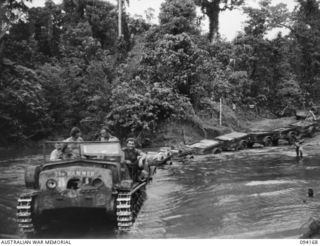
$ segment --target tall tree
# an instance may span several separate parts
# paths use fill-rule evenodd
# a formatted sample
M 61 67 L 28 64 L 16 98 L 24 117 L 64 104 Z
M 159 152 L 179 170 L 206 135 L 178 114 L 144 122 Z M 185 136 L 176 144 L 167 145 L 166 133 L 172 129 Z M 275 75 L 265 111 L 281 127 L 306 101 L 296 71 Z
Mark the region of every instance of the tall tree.
M 251 28 L 251 32 L 256 32 L 256 31 L 262 35 L 266 35 L 268 31 L 270 31 L 275 28 L 286 28 L 293 32 L 293 15 L 288 9 L 286 4 L 282 3 L 275 5 L 271 5 L 271 0 L 261 0 L 259 3 L 259 8 L 247 7 L 243 8 L 244 13 L 250 17 L 250 19 L 246 21 L 247 25 L 246 32 Z
M 161 6 L 159 17 L 161 29 L 166 33 L 172 34 L 174 35 L 179 34 L 183 32 L 194 32 L 196 29 L 196 6 L 192 0 L 187 0 L 183 1 L 179 0 L 166 0 Z
M 196 4 L 196 5 L 200 6 L 203 13 L 208 16 L 209 22 L 209 33 L 208 37 L 211 42 L 217 37 L 219 29 L 219 15 L 221 11 L 230 10 L 234 9 L 234 8 L 243 4 L 245 0 L 194 0 Z
M 28 11 L 29 17 L 29 21 L 34 31 L 34 37 L 38 44 L 38 50 L 44 55 L 49 57 L 53 56 L 57 56 L 59 53 L 59 42 L 60 36 L 62 32 L 64 15 L 62 10 L 61 5 L 57 5 L 51 0 L 47 0 L 44 7 L 32 8 Z
M 320 17 L 320 5 L 319 1 L 315 0 L 298 0 L 299 5 L 296 12 L 295 18 L 295 22 L 293 28 L 296 35 L 294 36 L 295 48 L 294 52 L 295 56 L 295 67 L 298 74 L 299 78 L 302 83 L 303 88 L 310 93 L 312 97 L 318 100 L 318 96 L 320 91 Z
M 296 105 L 300 102 L 301 91 L 300 87 L 290 63 L 290 46 L 291 42 L 288 36 L 283 37 L 280 33 L 276 38 L 270 41 L 267 37 L 268 32 L 276 27 L 285 27 L 292 28 L 290 18 L 290 14 L 284 4 L 279 4 L 275 6 L 271 6 L 271 0 L 264 0 L 259 3 L 259 8 L 245 7 L 243 12 L 248 15 L 245 28 L 245 33 L 237 37 L 234 42 L 234 49 L 236 60 L 235 69 L 240 69 L 246 71 L 252 81 L 250 95 L 255 101 L 263 103 L 263 105 L 268 105 L 269 109 L 273 108 L 276 113 L 279 108 Z
M 146 18 L 146 19 L 149 25 L 150 24 L 151 24 L 153 20 L 155 17 L 155 10 L 152 8 L 148 8 L 148 9 L 144 11 Z
M 24 14 L 27 9 L 27 6 L 25 5 L 25 1 L 11 0 L 0 0 L 0 59 L 2 56 L 2 52 L 4 48 L 4 44 L 3 42 L 5 35 L 9 33 L 9 31 L 13 24 L 19 20 L 19 19 L 27 17 Z M 30 0 L 25 0 L 28 1 L 32 1 Z

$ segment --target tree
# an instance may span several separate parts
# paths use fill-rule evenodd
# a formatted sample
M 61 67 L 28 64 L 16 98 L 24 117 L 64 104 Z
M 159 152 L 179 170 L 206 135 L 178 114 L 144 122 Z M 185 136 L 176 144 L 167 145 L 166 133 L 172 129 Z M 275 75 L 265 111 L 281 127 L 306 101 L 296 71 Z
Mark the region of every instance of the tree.
M 0 60 L 2 57 L 2 52 L 4 48 L 4 43 L 3 43 L 5 35 L 9 34 L 10 29 L 14 23 L 21 19 L 25 19 L 26 17 L 25 13 L 27 9 L 27 7 L 24 2 L 24 1 L 10 0 L 0 0 Z M 26 0 L 26 1 L 30 1 L 31 0 Z
M 210 41 L 211 42 L 216 39 L 217 36 L 219 31 L 219 15 L 221 11 L 230 10 L 234 9 L 234 8 L 243 4 L 245 0 L 194 0 L 196 4 L 196 5 L 200 6 L 203 13 L 208 16 L 209 22 L 209 33 L 208 37 Z
M 293 37 L 293 50 L 294 58 L 293 62 L 298 75 L 299 80 L 302 82 L 302 86 L 311 96 L 313 98 L 318 100 L 318 96 L 320 91 L 320 17 L 320 5 L 319 1 L 313 0 L 299 0 L 299 5 L 296 11 L 294 18 L 295 21 L 293 27 L 294 34 Z
M 62 35 L 63 24 L 63 20 L 65 16 L 63 13 L 61 5 L 57 5 L 51 0 L 47 0 L 44 7 L 32 8 L 28 11 L 29 17 L 29 24 L 34 32 L 34 37 L 38 44 L 38 51 L 42 53 L 43 55 L 48 57 L 57 56 L 60 54 L 59 48 L 60 38 L 61 33 Z
M 34 139 L 39 139 L 47 134 L 52 122 L 50 117 L 47 112 L 47 100 L 45 99 L 39 79 L 35 71 L 20 65 L 13 64 L 11 65 L 4 65 L 0 78 L 0 130 L 2 133 L 0 144 L 4 144 L 8 141 L 14 142 L 23 140 Z
M 125 138 L 130 134 L 134 135 L 141 139 L 143 135 L 152 134 L 159 125 L 168 119 L 183 117 L 187 114 L 191 114 L 190 109 L 192 109 L 189 99 L 183 96 L 179 95 L 172 89 L 160 84 L 150 84 L 139 76 L 127 82 L 123 82 L 119 84 L 112 90 L 111 97 L 112 104 L 110 113 L 107 115 L 105 123 L 111 127 L 120 138 Z
M 95 127 L 99 127 L 107 114 L 117 103 L 111 101 L 112 91 L 121 77 L 118 72 L 121 66 L 120 62 L 126 63 L 125 59 L 132 44 L 132 34 L 136 34 L 137 38 L 142 38 L 145 32 L 150 26 L 143 20 L 135 20 L 123 14 L 124 39 L 117 40 L 117 10 L 115 6 L 105 1 L 91 0 L 66 0 L 60 5 L 48 0 L 43 7 L 26 9 L 25 13 L 12 3 L 23 1 L 0 0 L 2 19 L 7 18 L 1 24 L 2 44 L 7 46 L 0 58 L 4 57 L 0 73 L 0 131 L 3 132 L 0 144 L 5 144 L 9 141 L 40 138 L 56 131 L 61 134 L 61 129 L 66 129 L 82 123 L 95 122 Z M 10 11 L 18 17 L 9 18 Z M 82 128 L 88 131 L 95 130 L 90 127 Z M 165 103 L 162 107 L 167 107 Z
M 110 102 L 111 82 L 113 78 L 113 62 L 112 58 L 107 50 L 103 50 L 99 41 L 93 37 L 93 33 L 90 25 L 87 21 L 74 24 L 74 23 L 66 25 L 62 37 L 60 44 L 60 50 L 61 54 L 59 60 L 54 60 L 53 64 L 46 64 L 41 66 L 38 70 L 45 97 L 47 98 L 50 115 L 54 120 L 57 127 L 69 128 L 83 121 L 93 121 L 102 123 L 104 117 L 109 110 Z
M 200 101 L 202 95 L 207 95 L 202 83 L 204 79 L 203 70 L 211 70 L 211 62 L 205 60 L 206 51 L 199 48 L 191 35 L 199 34 L 195 20 L 196 18 L 195 4 L 191 1 L 167 0 L 161 5 L 160 20 L 160 26 L 154 27 L 148 31 L 145 39 L 141 38 L 139 43 L 132 49 L 134 56 L 130 55 L 125 63 L 118 70 L 119 77 L 115 82 L 115 86 L 112 92 L 112 100 L 111 111 L 106 118 L 106 123 L 118 133 L 120 137 L 124 137 L 130 134 L 141 137 L 142 134 L 151 133 L 162 123 L 168 119 L 186 119 L 195 115 L 191 102 L 195 105 Z
M 154 12 L 156 11 L 154 9 L 149 7 L 148 9 L 144 11 L 146 18 L 148 24 L 151 24 L 153 19 L 155 18 Z
M 83 18 L 84 14 L 85 14 L 85 10 L 88 0 L 63 0 L 63 4 L 62 2 L 63 8 L 69 15 L 67 15 L 68 22 L 73 21 L 73 22 L 77 22 L 79 19 Z
M 103 48 L 111 50 L 115 46 L 117 39 L 117 17 L 116 10 L 115 6 L 108 2 L 98 1 L 89 1 L 86 6 L 86 13 L 84 17 L 88 20 L 92 28 L 92 33 L 94 38 L 97 38 L 100 42 Z
M 287 5 L 283 3 L 278 4 L 273 6 L 271 4 L 271 0 L 261 0 L 259 3 L 259 8 L 247 7 L 243 8 L 244 13 L 248 15 L 250 19 L 246 21 L 246 32 L 252 32 L 253 36 L 259 33 L 259 35 L 266 35 L 268 31 L 270 31 L 276 28 L 286 28 L 292 31 L 293 21 L 293 16 L 291 12 L 287 9 Z M 251 30 L 247 29 L 251 27 Z
M 245 7 L 244 11 L 249 17 L 246 22 L 245 33 L 239 35 L 234 41 L 233 47 L 235 60 L 233 67 L 235 70 L 247 72 L 249 78 L 252 82 L 250 88 L 250 93 L 246 95 L 257 102 L 261 102 L 276 113 L 279 109 L 291 105 L 299 106 L 302 92 L 296 76 L 290 62 L 292 56 L 291 49 L 292 41 L 287 37 L 283 37 L 280 32 L 275 39 L 271 40 L 266 38 L 266 33 L 276 27 L 282 27 L 286 26 L 292 28 L 290 21 L 292 17 L 289 13 L 285 5 L 279 4 L 275 6 L 271 6 L 271 1 L 267 0 L 260 2 L 259 8 Z
M 175 35 L 184 32 L 194 32 L 197 30 L 196 21 L 196 8 L 194 2 L 191 0 L 182 1 L 180 0 L 166 0 L 161 6 L 159 17 L 160 22 L 160 26 L 163 32 L 166 33 Z

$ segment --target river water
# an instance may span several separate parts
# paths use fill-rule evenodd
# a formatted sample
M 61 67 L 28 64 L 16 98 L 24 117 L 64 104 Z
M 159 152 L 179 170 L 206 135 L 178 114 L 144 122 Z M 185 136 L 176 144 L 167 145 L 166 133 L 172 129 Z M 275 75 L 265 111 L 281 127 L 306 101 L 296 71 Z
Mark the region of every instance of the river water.
M 317 152 L 320 146 L 306 148 L 307 155 L 301 160 L 297 160 L 293 149 L 286 146 L 275 148 L 248 150 L 235 153 L 223 153 L 219 155 L 202 156 L 175 162 L 171 165 L 158 169 L 153 181 L 147 188 L 147 197 L 132 229 L 128 234 L 116 235 L 111 225 L 99 225 L 83 223 L 78 223 L 74 226 L 66 225 L 59 225 L 57 229 L 45 232 L 36 237 L 65 238 L 298 238 L 306 229 L 312 218 L 317 218 L 320 210 L 320 156 Z M 41 163 L 42 156 L 37 153 L 27 153 L 19 152 L 19 154 L 14 153 L 0 153 L 0 238 L 20 238 L 15 219 L 15 212 L 16 200 L 20 193 L 27 191 L 24 187 L 24 167 Z M 307 195 L 308 188 L 314 189 L 314 197 L 310 199 Z

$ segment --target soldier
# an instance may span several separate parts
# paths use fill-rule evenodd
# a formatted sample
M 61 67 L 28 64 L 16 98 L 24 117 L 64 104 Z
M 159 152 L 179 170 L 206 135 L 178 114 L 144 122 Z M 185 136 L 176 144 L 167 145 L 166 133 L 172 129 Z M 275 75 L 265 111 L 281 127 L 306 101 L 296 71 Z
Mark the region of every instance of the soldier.
M 296 156 L 302 158 L 303 158 L 303 148 L 302 146 L 303 140 L 300 140 L 296 138 L 294 144 L 294 145 L 296 149 Z
M 66 142 L 82 142 L 84 141 L 81 136 L 81 132 L 79 128 L 77 127 L 73 127 L 70 132 L 70 134 L 71 136 L 65 140 L 63 141 Z M 76 158 L 81 156 L 80 155 L 79 144 L 73 143 L 71 143 L 67 146 L 71 149 L 72 153 L 72 158 Z
M 317 116 L 316 118 L 314 111 L 315 112 L 314 108 L 312 108 L 308 111 L 306 119 L 308 121 L 316 121 L 317 120 Z
M 146 169 L 146 154 L 140 150 L 136 149 L 135 144 L 135 139 L 133 138 L 128 138 L 126 142 L 127 143 L 127 147 L 123 149 L 123 150 L 125 157 L 125 162 L 127 165 L 129 169 L 131 177 L 134 181 L 138 180 L 138 176 L 141 172 L 142 169 Z
M 109 129 L 104 127 L 105 128 L 102 128 L 100 132 L 100 136 L 99 140 L 102 142 L 111 142 L 118 141 L 120 140 L 116 137 L 111 135 L 110 131 Z
M 50 161 L 55 161 L 62 160 L 63 156 L 63 150 L 62 152 L 63 145 L 60 143 L 56 143 L 55 145 L 55 149 L 51 152 L 50 157 Z

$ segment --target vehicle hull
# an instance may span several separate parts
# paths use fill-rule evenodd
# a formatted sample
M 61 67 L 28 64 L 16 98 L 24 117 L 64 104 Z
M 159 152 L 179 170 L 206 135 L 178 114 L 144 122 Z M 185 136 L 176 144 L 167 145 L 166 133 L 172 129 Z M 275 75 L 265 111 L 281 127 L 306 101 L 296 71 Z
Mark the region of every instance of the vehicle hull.
M 67 190 L 59 192 L 49 192 L 51 191 L 40 192 L 34 199 L 34 214 L 41 214 L 47 210 L 54 210 L 70 208 L 90 208 L 105 209 L 106 212 L 110 212 L 114 211 L 115 197 L 110 189 L 106 188 L 99 190 L 94 189 L 80 190 Z

